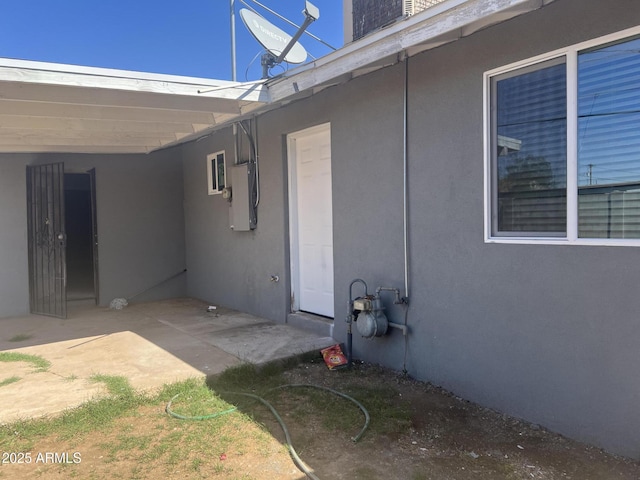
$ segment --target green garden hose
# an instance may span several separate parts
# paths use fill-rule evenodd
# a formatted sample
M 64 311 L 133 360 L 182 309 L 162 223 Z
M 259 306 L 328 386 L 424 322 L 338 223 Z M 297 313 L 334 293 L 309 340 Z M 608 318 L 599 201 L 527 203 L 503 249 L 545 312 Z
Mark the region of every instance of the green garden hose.
M 297 467 L 308 477 L 314 480 L 320 480 L 302 461 L 293 447 L 290 435 L 285 423 L 274 407 L 266 400 L 260 396 L 248 393 L 238 392 L 219 392 L 225 394 L 244 396 L 259 401 L 269 409 L 280 425 L 284 433 L 288 450 Z M 351 439 L 356 442 L 360 439 L 368 427 L 370 420 L 370 416 L 367 410 L 360 402 L 349 396 L 336 390 L 326 387 L 310 384 L 286 384 L 267 391 L 272 391 L 287 388 L 313 388 L 327 391 L 350 401 L 358 406 L 365 416 L 365 424 L 359 433 Z M 237 411 L 237 406 L 223 411 L 201 416 L 184 416 L 172 411 L 171 408 L 172 402 L 181 394 L 176 394 L 169 402 L 166 408 L 166 412 L 173 417 L 184 420 L 206 420 L 222 416 Z
M 327 387 L 311 384 L 288 384 L 271 389 L 270 391 L 279 389 L 288 388 L 295 388 L 302 387 L 313 388 L 327 391 L 350 401 L 360 408 L 363 413 L 365 417 L 365 423 L 363 427 L 359 433 L 355 437 L 351 437 L 353 442 L 357 442 L 362 436 L 365 432 L 369 425 L 370 421 L 370 416 L 367 410 L 362 404 L 352 397 L 336 390 Z

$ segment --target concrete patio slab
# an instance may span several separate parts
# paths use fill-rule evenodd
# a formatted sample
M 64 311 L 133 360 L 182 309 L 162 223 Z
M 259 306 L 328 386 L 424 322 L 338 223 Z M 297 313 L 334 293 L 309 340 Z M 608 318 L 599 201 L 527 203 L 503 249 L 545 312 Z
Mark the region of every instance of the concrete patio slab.
M 258 364 L 320 349 L 335 343 L 332 337 L 324 337 L 284 324 L 276 324 L 254 316 L 222 308 L 207 313 L 208 304 L 195 299 L 175 299 L 166 301 L 131 305 L 118 311 L 84 305 L 70 306 L 69 318 L 61 319 L 33 315 L 0 319 L 0 351 L 11 351 L 40 356 L 52 363 L 48 371 L 38 372 L 26 362 L 0 362 L 0 382 L 16 376 L 19 380 L 0 386 L 0 400 L 4 406 L 0 413 L 0 424 L 20 419 L 51 415 L 79 405 L 88 399 L 107 393 L 103 385 L 91 379 L 96 374 L 125 376 L 135 389 L 152 390 L 174 381 L 216 374 L 231 366 L 246 362 Z

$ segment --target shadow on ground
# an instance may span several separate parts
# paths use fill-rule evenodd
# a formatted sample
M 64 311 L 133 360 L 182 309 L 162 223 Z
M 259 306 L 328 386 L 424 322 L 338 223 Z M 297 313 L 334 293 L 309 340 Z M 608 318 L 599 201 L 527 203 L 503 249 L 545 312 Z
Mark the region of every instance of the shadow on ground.
M 42 357 L 52 364 L 47 370 L 36 372 L 20 362 L 0 362 L 0 387 L 4 406 L 0 413 L 0 423 L 21 419 L 53 414 L 78 405 L 104 392 L 104 387 L 90 379 L 96 375 L 125 376 L 136 390 L 156 389 L 167 383 L 218 373 L 231 366 L 248 362 L 258 364 L 299 353 L 320 349 L 334 343 L 332 338 L 319 336 L 288 325 L 274 323 L 258 317 L 223 308 L 208 313 L 206 302 L 186 298 L 130 305 L 119 311 L 80 304 L 69 311 L 69 318 L 65 319 L 33 315 L 0 319 L 0 352 L 15 352 Z

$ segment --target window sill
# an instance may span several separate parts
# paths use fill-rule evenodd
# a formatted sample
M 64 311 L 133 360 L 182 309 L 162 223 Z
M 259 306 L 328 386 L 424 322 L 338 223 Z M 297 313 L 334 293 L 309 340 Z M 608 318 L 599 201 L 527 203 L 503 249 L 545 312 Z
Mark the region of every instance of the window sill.
M 514 244 L 537 245 L 559 245 L 598 246 L 615 246 L 640 247 L 640 239 L 580 239 L 571 240 L 567 238 L 541 237 L 531 238 L 533 237 L 487 237 L 484 243 L 491 244 Z

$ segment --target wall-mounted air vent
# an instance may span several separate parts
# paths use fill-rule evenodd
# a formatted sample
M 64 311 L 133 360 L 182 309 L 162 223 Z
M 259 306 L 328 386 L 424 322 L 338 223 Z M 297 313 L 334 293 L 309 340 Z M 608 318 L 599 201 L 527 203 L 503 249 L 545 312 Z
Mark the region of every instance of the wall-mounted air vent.
M 421 11 L 434 6 L 446 0 L 403 0 L 403 7 L 405 16 L 410 16 L 418 13 Z
M 384 1 L 376 0 L 352 0 L 353 40 L 357 40 L 371 32 L 400 20 L 407 16 L 411 16 L 447 0 L 388 0 Z
M 404 16 L 409 16 L 414 14 L 414 0 L 404 0 L 403 11 Z

